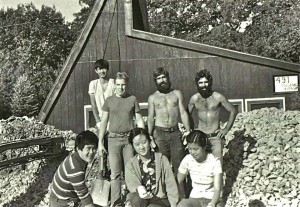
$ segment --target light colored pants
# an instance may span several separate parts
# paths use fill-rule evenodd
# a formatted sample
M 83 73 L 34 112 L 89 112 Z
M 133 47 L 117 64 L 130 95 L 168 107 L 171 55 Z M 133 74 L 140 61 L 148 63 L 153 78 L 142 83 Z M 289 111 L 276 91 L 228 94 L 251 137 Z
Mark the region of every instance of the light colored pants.
M 124 172 L 123 168 L 130 159 L 134 156 L 133 149 L 132 145 L 128 142 L 128 136 L 126 135 L 120 135 L 114 134 L 112 135 L 108 134 L 108 157 L 110 165 L 111 171 L 111 202 L 113 206 L 114 206 L 120 203 L 121 195 L 121 181 L 120 179 L 122 171 Z
M 211 146 L 211 149 L 212 153 L 214 156 L 219 158 L 221 162 L 222 165 L 223 163 L 223 149 L 225 142 L 224 144 L 225 140 L 222 138 L 223 139 L 216 137 L 212 137 L 208 139 L 209 142 Z
M 210 199 L 202 198 L 187 198 L 189 199 L 185 199 L 181 200 L 177 206 L 178 207 L 206 207 L 209 202 L 211 201 Z M 220 203 L 217 203 L 216 207 L 224 207 L 224 205 L 222 201 L 218 202 Z

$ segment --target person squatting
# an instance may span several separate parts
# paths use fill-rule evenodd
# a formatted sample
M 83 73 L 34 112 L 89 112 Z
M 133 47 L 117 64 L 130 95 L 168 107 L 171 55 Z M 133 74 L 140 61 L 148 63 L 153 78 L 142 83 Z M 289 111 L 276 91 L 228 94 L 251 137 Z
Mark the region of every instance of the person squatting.
M 223 148 L 224 138 L 233 125 L 237 113 L 234 107 L 223 94 L 212 90 L 212 77 L 209 71 L 204 69 L 197 72 L 194 79 L 197 91 L 190 99 L 186 110 L 184 106 L 182 91 L 172 88 L 168 71 L 161 67 L 157 68 L 153 71 L 153 77 L 157 90 L 148 97 L 148 113 L 147 126 L 145 126 L 140 110 L 138 98 L 128 92 L 129 76 L 124 72 L 118 72 L 114 80 L 107 78 L 107 72 L 110 66 L 106 60 L 97 60 L 95 64 L 95 71 L 98 75 L 99 79 L 92 81 L 89 89 L 94 115 L 97 123 L 98 133 L 98 138 L 87 131 L 80 133 L 76 139 L 76 152 L 68 156 L 58 169 L 54 177 L 50 200 L 50 206 L 66 206 L 67 201 L 73 200 L 83 206 L 95 206 L 85 184 L 83 183 L 86 165 L 93 160 L 97 150 L 99 156 L 103 156 L 107 153 L 111 171 L 110 178 L 111 182 L 110 207 L 121 206 L 143 207 L 147 206 L 164 207 L 197 207 L 201 206 L 216 207 L 225 206 L 222 200 L 222 193 L 223 183 L 222 178 Z M 226 127 L 220 128 L 220 117 L 219 112 L 222 106 L 230 113 Z M 126 198 L 125 203 L 121 201 L 121 178 L 122 170 L 125 176 L 125 183 L 129 192 Z M 190 194 L 186 198 L 186 179 L 189 174 L 192 186 Z M 182 121 L 185 130 L 183 134 L 177 125 Z M 198 119 L 193 121 L 192 113 L 195 109 Z M 104 139 L 108 140 L 108 146 L 104 147 Z M 72 177 L 72 173 L 78 173 L 78 176 Z M 198 125 L 194 126 L 194 121 L 197 121 Z M 189 153 L 184 152 L 186 148 Z M 187 142 L 185 146 L 183 140 Z

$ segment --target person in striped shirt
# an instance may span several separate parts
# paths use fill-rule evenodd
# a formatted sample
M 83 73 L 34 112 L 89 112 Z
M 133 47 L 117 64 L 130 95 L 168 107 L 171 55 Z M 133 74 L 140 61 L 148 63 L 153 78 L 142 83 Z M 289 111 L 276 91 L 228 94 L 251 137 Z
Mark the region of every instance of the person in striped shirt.
M 71 154 L 61 163 L 56 172 L 53 179 L 52 186 L 50 194 L 50 198 L 49 207 L 61 207 L 68 206 L 72 201 L 77 205 L 88 207 L 94 207 L 93 201 L 85 182 L 86 170 L 88 163 L 92 162 L 97 151 L 98 145 L 98 138 L 93 132 L 89 131 L 84 131 L 77 135 L 75 142 L 75 152 Z

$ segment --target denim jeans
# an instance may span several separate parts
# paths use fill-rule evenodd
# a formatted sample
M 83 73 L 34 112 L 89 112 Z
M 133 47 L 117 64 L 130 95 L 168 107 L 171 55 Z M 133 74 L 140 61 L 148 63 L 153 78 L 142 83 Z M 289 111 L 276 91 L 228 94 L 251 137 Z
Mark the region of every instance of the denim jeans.
M 223 154 L 224 140 L 223 138 L 213 137 L 212 137 L 208 139 L 209 143 L 210 143 L 211 151 L 214 156 L 219 158 L 221 162 L 222 165 L 223 163 Z
M 108 135 L 108 157 L 110 165 L 111 171 L 111 202 L 113 206 L 117 205 L 120 201 L 121 197 L 121 181 L 120 179 L 122 170 L 124 169 L 123 166 L 125 166 L 128 161 L 134 156 L 133 152 L 133 148 L 131 144 L 129 144 L 127 135 L 109 134 Z
M 158 151 L 162 153 L 164 155 L 169 159 L 172 165 L 174 174 L 177 175 L 178 170 L 180 163 L 182 160 L 184 156 L 184 147 L 182 141 L 182 134 L 179 129 L 176 130 L 172 132 L 168 132 L 162 131 L 155 129 L 153 135 L 153 136 L 158 148 Z

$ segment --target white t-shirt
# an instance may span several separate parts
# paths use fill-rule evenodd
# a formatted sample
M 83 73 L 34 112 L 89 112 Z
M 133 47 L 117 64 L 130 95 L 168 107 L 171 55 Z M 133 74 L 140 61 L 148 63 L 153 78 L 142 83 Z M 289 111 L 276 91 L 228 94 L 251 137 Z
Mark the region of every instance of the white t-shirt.
M 200 163 L 195 160 L 190 154 L 186 155 L 180 164 L 178 171 L 183 174 L 187 175 L 189 173 L 191 177 L 192 182 L 192 186 L 193 188 L 190 194 L 191 199 L 192 198 L 203 198 L 212 199 L 214 192 L 214 175 L 216 175 L 222 173 L 222 169 L 220 160 L 216 157 L 210 153 L 209 153 L 206 160 Z
M 88 93 L 95 96 L 95 99 L 98 111 L 99 111 L 99 116 L 101 120 L 102 114 L 102 107 L 104 104 L 105 99 L 110 96 L 114 93 L 114 79 L 109 79 L 107 87 L 105 91 L 103 91 L 103 89 L 101 86 L 100 79 L 95 79 L 97 80 L 92 80 L 89 85 L 89 89 Z

